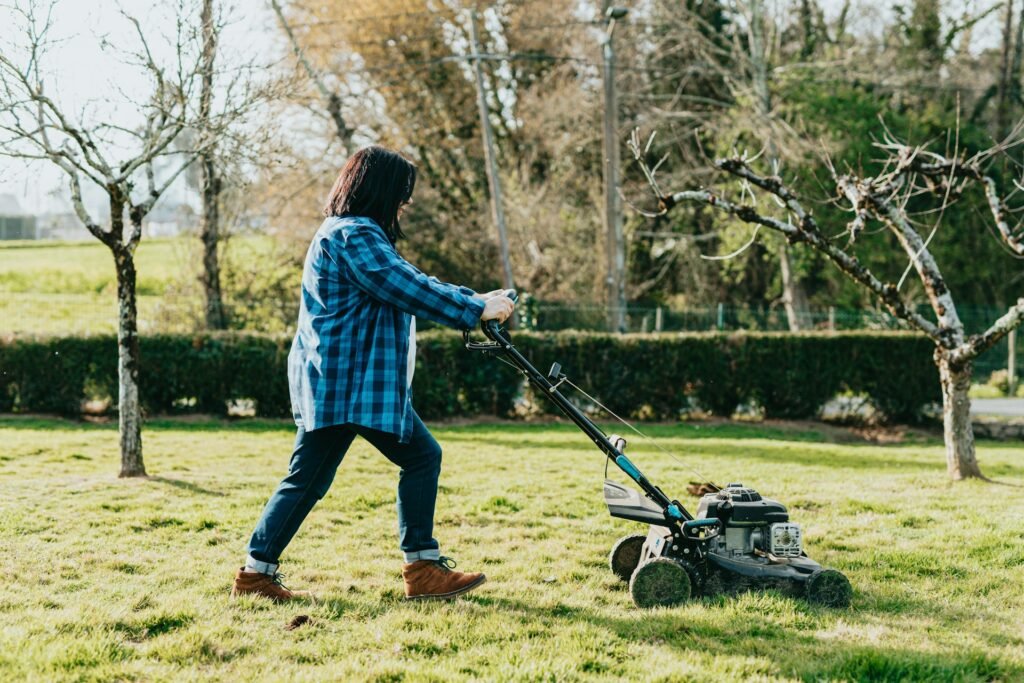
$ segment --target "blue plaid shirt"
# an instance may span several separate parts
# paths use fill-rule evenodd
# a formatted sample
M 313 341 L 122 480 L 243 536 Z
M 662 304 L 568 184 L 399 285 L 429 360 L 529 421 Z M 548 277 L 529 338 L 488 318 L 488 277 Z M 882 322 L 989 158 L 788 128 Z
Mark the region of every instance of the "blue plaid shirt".
M 288 366 L 290 396 L 295 423 L 307 431 L 338 424 L 353 423 L 397 435 L 402 442 L 407 442 L 413 429 L 407 376 L 410 314 L 450 327 L 467 330 L 477 324 L 485 306 L 482 300 L 473 298 L 474 290 L 445 283 L 424 274 L 402 258 L 373 219 L 358 217 L 327 217 L 312 240 L 304 264 L 298 326 L 289 355 Z

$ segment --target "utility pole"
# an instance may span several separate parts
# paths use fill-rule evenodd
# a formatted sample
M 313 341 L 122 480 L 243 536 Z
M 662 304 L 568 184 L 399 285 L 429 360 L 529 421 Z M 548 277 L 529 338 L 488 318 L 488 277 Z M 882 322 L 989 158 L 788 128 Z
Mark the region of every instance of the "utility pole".
M 768 83 L 768 58 L 766 42 L 764 34 L 763 4 L 764 0 L 748 0 L 747 4 L 750 11 L 748 26 L 749 54 L 752 70 L 752 84 L 755 95 L 754 101 L 755 111 L 763 122 L 768 120 L 772 114 L 771 94 Z M 787 317 L 790 331 L 796 332 L 807 328 L 805 321 L 809 320 L 807 295 L 803 286 L 794 270 L 788 243 L 783 239 L 779 248 L 780 271 L 783 289 L 783 302 Z M 769 159 L 773 173 L 777 173 L 780 166 L 779 154 L 769 129 L 765 128 Z
M 507 289 L 514 289 L 514 281 L 511 268 L 500 180 L 496 163 L 492 131 L 486 97 L 476 25 L 477 13 L 472 11 L 469 19 L 471 50 L 474 67 L 479 111 L 483 136 L 487 175 L 490 191 L 490 202 L 492 217 L 497 228 L 503 269 L 503 286 Z
M 615 59 L 612 37 L 617 20 L 626 16 L 628 9 L 609 5 L 611 0 L 604 0 L 604 14 L 606 22 L 606 30 L 603 40 L 604 130 L 604 180 L 607 271 L 608 326 L 611 332 L 625 332 L 625 261 L 621 215 L 618 193 L 619 159 L 617 103 L 615 89 Z

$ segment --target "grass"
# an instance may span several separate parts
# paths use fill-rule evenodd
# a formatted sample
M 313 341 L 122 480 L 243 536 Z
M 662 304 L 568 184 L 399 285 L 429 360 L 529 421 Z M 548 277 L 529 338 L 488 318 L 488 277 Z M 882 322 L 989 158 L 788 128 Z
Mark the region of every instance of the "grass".
M 735 424 L 649 427 L 662 444 L 716 480 L 739 480 L 785 502 L 805 531 L 810 556 L 847 573 L 856 589 L 851 610 L 829 611 L 771 592 L 705 599 L 674 609 L 639 611 L 605 564 L 615 539 L 640 527 L 608 516 L 601 500 L 602 458 L 576 429 L 563 425 L 449 425 L 434 430 L 446 452 L 436 534 L 461 567 L 487 571 L 489 584 L 450 605 L 403 603 L 392 506 L 396 471 L 362 441 L 349 452 L 332 490 L 315 510 L 284 557 L 289 585 L 316 589 L 318 605 L 275 605 L 256 599 L 228 600 L 229 583 L 261 506 L 286 468 L 293 432 L 279 422 L 150 421 L 144 434 L 149 480 L 117 480 L 115 429 L 52 419 L 0 419 L 0 568 L 0 680 L 489 680 L 908 680 L 1007 681 L 1024 679 L 1024 499 L 1009 485 L 946 481 L 941 443 L 925 438 L 895 446 L 829 442 L 820 431 Z M 979 454 L 986 473 L 1005 482 L 1024 483 L 1024 445 L 982 443 Z M 629 450 L 653 480 L 675 496 L 693 475 L 643 442 Z M 300 613 L 312 622 L 290 632 L 282 628 Z
M 69 334 L 115 333 L 117 321 L 116 275 L 112 256 L 107 248 L 96 240 L 77 242 L 3 242 L 0 247 L 0 332 L 44 334 Z M 189 328 L 198 306 L 198 290 L 183 294 L 176 289 L 195 289 L 199 240 L 182 237 L 169 239 L 143 239 L 136 252 L 137 282 L 140 327 L 141 331 L 179 331 Z M 263 253 L 272 245 L 265 237 L 245 236 L 231 239 L 232 254 L 243 259 L 249 255 Z
M 108 249 L 97 240 L 77 242 L 13 242 L 0 245 L 0 291 L 11 293 L 77 294 L 116 294 L 116 276 L 113 259 Z M 136 252 L 136 262 L 138 273 L 137 287 L 139 295 L 163 295 L 165 287 L 190 266 L 191 251 L 196 249 L 188 239 L 143 239 Z
M 979 398 L 983 399 L 996 398 L 1008 398 L 1007 394 L 1002 391 L 999 387 L 986 384 L 972 384 L 969 394 L 970 398 Z M 1020 382 L 1016 391 L 1015 396 L 1024 398 L 1024 382 Z

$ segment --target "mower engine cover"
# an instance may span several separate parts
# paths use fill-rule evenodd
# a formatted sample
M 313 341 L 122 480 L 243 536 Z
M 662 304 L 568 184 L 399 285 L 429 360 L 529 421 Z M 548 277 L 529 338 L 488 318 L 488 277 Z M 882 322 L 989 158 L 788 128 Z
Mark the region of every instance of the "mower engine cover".
M 697 509 L 697 518 L 713 517 L 721 519 L 725 526 L 759 526 L 779 522 L 789 522 L 789 517 L 786 507 L 777 501 L 764 498 L 756 491 L 741 484 L 729 484 L 726 488 L 718 492 L 705 494 L 701 499 Z
M 799 557 L 802 553 L 802 534 L 799 525 L 789 522 L 787 508 L 777 501 L 764 498 L 756 491 L 741 484 L 730 484 L 719 492 L 704 494 L 697 508 L 697 518 L 719 518 L 724 528 L 724 533 L 710 549 L 716 553 L 728 556 L 748 555 L 758 550 L 770 553 L 778 557 Z

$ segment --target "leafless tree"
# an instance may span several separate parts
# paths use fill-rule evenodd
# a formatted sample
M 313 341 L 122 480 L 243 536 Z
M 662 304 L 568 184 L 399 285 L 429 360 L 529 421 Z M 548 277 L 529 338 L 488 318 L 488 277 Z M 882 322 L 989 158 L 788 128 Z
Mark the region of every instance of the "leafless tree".
M 209 148 L 202 150 L 199 159 L 200 190 L 202 202 L 202 212 L 200 226 L 200 237 L 203 248 L 203 265 L 201 278 L 205 301 L 205 322 L 208 329 L 225 329 L 227 321 L 221 285 L 219 250 L 221 231 L 220 200 L 223 187 L 223 181 L 217 164 L 215 147 L 212 143 Z M 202 44 L 198 123 L 200 129 L 208 127 L 214 95 L 215 58 L 221 25 L 215 14 L 213 0 L 202 0 L 201 18 Z
M 968 335 L 957 313 L 956 305 L 929 247 L 945 208 L 969 191 L 980 189 L 992 214 L 999 239 L 1013 256 L 1024 257 L 1024 220 L 1011 225 L 1012 216 L 1020 209 L 1010 210 L 1009 199 L 1024 186 L 1018 182 L 1014 190 L 1001 193 L 993 176 L 987 170 L 992 160 L 1014 143 L 1003 143 L 968 158 L 958 150 L 941 154 L 922 146 L 905 145 L 887 132 L 885 139 L 875 144 L 888 159 L 882 172 L 871 178 L 848 172 L 839 175 L 829 162 L 838 197 L 854 216 L 841 230 L 822 228 L 797 195 L 779 176 L 756 172 L 751 158 L 736 156 L 715 160 L 714 167 L 739 181 L 743 189 L 742 198 L 735 202 L 707 189 L 663 193 L 647 160 L 638 135 L 634 133 L 630 147 L 658 200 L 661 213 L 683 203 L 705 204 L 754 226 L 751 244 L 762 226 L 783 235 L 791 245 L 804 244 L 826 256 L 849 277 L 870 291 L 893 315 L 930 338 L 935 344 L 934 358 L 942 387 L 944 435 L 948 473 L 952 479 L 983 478 L 976 457 L 969 398 L 973 361 L 1019 325 L 1024 317 L 1024 297 L 1020 298 L 982 334 Z M 936 321 L 921 314 L 900 292 L 900 282 L 885 281 L 860 263 L 852 249 L 869 221 L 875 221 L 891 232 L 920 280 Z M 936 221 L 930 235 L 922 235 L 906 208 L 909 199 L 924 194 L 938 201 Z M 766 193 L 782 208 L 779 218 L 757 206 L 756 191 Z M 1009 139 L 1019 141 L 1023 122 Z
M 246 111 L 233 97 L 225 99 L 233 106 L 198 117 L 196 104 L 203 76 L 203 36 L 196 8 L 179 5 L 169 44 L 175 54 L 164 64 L 151 49 L 153 35 L 148 35 L 137 18 L 121 13 L 137 40 L 135 47 L 117 46 L 122 55 L 145 73 L 151 86 L 148 93 L 130 96 L 142 122 L 136 128 L 102 120 L 88 120 L 87 112 L 73 113 L 60 99 L 61 84 L 49 75 L 43 65 L 53 30 L 53 5 L 31 2 L 10 8 L 5 24 L 22 27 L 21 45 L 5 45 L 0 60 L 0 155 L 55 164 L 67 176 L 73 209 L 90 233 L 110 249 L 116 267 L 118 307 L 118 399 L 122 477 L 146 476 L 142 454 L 135 252 L 143 234 L 143 221 L 154 205 L 189 165 L 210 148 Z M 103 227 L 86 206 L 82 187 L 90 182 L 105 192 L 110 212 L 109 225 Z M 188 145 L 179 144 L 191 132 Z

